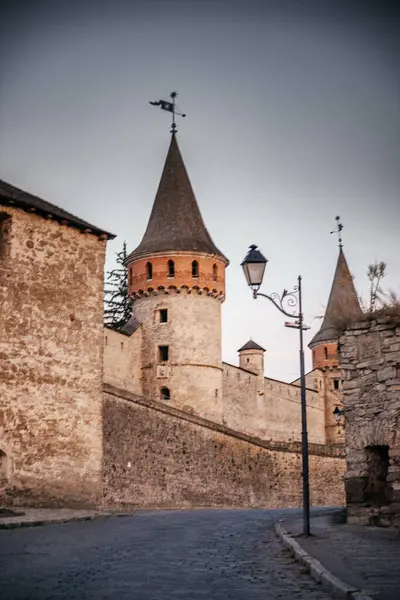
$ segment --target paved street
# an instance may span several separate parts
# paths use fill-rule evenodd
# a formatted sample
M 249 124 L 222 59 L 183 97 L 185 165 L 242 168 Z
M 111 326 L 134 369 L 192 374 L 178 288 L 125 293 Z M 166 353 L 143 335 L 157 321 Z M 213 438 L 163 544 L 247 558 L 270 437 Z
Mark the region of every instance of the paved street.
M 91 521 L 0 531 L 0 596 L 2 600 L 124 599 L 137 600 L 266 600 L 270 599 L 291 600 L 329 600 L 329 598 L 289 555 L 273 532 L 272 523 L 281 515 L 290 512 L 259 510 L 198 510 L 182 511 L 141 512 L 129 517 L 115 517 Z

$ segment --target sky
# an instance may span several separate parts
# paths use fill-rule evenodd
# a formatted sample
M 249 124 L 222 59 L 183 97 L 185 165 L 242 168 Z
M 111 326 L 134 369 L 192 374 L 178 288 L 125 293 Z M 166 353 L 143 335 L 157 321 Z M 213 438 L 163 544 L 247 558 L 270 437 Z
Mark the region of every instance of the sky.
M 300 273 L 303 279 L 303 303 L 306 320 L 312 328 L 304 334 L 306 344 L 317 331 L 327 302 L 338 253 L 334 216 L 341 215 L 345 253 L 359 294 L 368 293 L 367 265 L 378 260 L 388 263 L 384 287 L 400 293 L 400 75 L 400 17 L 394 1 L 317 0 L 207 1 L 162 2 L 2 0 L 0 4 L 0 178 L 58 205 L 117 236 L 108 246 L 107 269 L 126 239 L 129 251 L 138 245 L 145 230 L 169 143 L 170 115 L 148 104 L 178 91 L 177 104 L 188 116 L 178 122 L 178 141 L 205 223 L 215 243 L 229 259 L 226 299 L 222 309 L 223 360 L 237 365 L 237 351 L 250 337 L 266 348 L 266 376 L 287 381 L 298 378 L 298 332 L 284 327 L 285 318 L 266 299 L 253 300 L 240 266 L 249 244 L 257 244 L 269 261 L 261 291 L 267 294 L 293 288 Z M 306 350 L 306 368 L 311 369 L 311 352 Z

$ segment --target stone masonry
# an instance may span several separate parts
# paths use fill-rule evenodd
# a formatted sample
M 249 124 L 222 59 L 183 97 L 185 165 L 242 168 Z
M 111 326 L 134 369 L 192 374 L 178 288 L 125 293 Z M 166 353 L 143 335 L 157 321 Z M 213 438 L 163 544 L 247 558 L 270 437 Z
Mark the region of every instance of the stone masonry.
M 347 468 L 345 483 L 349 522 L 355 523 L 386 526 L 393 525 L 400 526 L 400 318 L 386 317 L 380 319 L 356 323 L 350 326 L 340 340 L 341 365 L 344 376 L 344 402 L 346 417 L 346 434 Z
M 103 463 L 104 505 L 119 507 L 150 506 L 179 508 L 194 506 L 258 507 L 295 507 L 301 505 L 302 491 L 301 466 L 301 444 L 297 442 L 267 442 L 164 404 L 136 397 L 128 392 L 105 386 L 103 413 L 104 430 L 103 434 L 104 452 Z M 310 484 L 312 505 L 342 505 L 344 500 L 343 479 L 345 466 L 343 449 L 310 443 Z
M 27 505 L 94 505 L 101 494 L 103 331 L 103 276 L 106 239 L 90 232 L 84 233 L 85 224 L 66 212 L 64 219 L 60 208 L 12 188 L 9 196 L 0 199 L 7 205 L 0 207 L 8 227 L 1 237 L 0 272 L 0 502 Z M 27 197 L 32 204 L 24 209 L 14 205 L 24 203 Z

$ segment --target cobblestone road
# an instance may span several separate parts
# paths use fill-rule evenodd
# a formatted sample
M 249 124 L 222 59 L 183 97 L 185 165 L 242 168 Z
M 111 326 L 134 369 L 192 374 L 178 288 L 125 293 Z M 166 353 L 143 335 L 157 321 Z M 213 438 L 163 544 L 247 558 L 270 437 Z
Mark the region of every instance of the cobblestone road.
M 329 596 L 310 578 L 282 547 L 273 530 L 273 522 L 282 515 L 282 511 L 252 510 L 198 510 L 180 511 L 142 512 L 132 516 L 13 530 L 0 531 L 0 600 L 126 600 L 297 600 L 330 600 Z

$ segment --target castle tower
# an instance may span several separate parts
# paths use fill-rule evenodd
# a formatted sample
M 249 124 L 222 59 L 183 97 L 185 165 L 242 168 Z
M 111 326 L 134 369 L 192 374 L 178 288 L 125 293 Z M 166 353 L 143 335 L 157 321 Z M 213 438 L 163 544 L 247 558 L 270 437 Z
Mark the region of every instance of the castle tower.
M 340 323 L 345 319 L 360 315 L 361 311 L 357 295 L 341 244 L 339 248 L 339 255 L 325 315 L 320 329 L 310 342 L 309 347 L 312 351 L 313 368 L 320 368 L 324 374 L 324 385 L 321 391 L 324 395 L 325 409 L 326 441 L 331 444 L 340 444 L 344 442 L 344 434 L 343 417 L 338 425 L 335 420 L 333 412 L 336 407 L 342 410 L 342 378 L 339 364 L 338 341 L 341 334 Z
M 218 421 L 222 419 L 221 305 L 225 297 L 225 268 L 230 262 L 214 244 L 203 222 L 176 139 L 173 133 L 147 228 L 140 244 L 127 258 L 129 293 L 133 301 L 133 317 L 141 323 L 143 334 L 142 369 L 143 392 L 146 397 L 168 403 L 173 406 Z
M 238 350 L 239 356 L 239 366 L 244 369 L 251 371 L 260 375 L 264 378 L 264 357 L 265 349 L 260 346 L 252 340 L 250 340 L 245 344 Z

